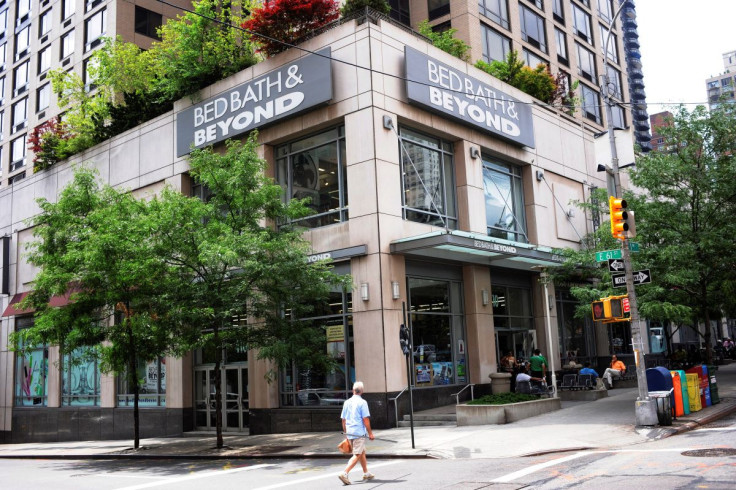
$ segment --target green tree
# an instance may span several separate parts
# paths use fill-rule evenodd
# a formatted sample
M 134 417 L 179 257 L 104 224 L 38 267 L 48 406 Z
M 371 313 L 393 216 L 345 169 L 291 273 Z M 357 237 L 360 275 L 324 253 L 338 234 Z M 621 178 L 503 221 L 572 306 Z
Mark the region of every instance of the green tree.
M 140 381 L 136 375 L 138 362 L 154 359 L 169 354 L 181 354 L 187 346 L 183 332 L 167 312 L 167 293 L 175 276 L 165 262 L 156 256 L 152 230 L 157 227 L 149 218 L 146 203 L 135 199 L 130 194 L 97 184 L 95 173 L 84 168 L 75 172 L 73 181 L 64 189 L 56 202 L 40 199 L 41 214 L 32 220 L 36 241 L 32 243 L 28 255 L 28 261 L 39 268 L 32 291 L 22 304 L 35 309 L 35 326 L 13 333 L 14 345 L 57 344 L 64 355 L 82 347 L 99 346 L 101 371 L 127 375 L 129 385 L 134 391 L 134 447 L 139 448 L 139 416 L 138 405 Z M 66 294 L 72 290 L 70 305 L 62 308 L 49 307 L 51 297 Z
M 366 8 L 370 8 L 387 15 L 389 14 L 391 9 L 389 3 L 385 0 L 346 0 L 340 10 L 341 16 L 346 17 L 354 13 L 365 12 Z
M 169 189 L 151 202 L 159 227 L 159 254 L 181 273 L 176 298 L 170 298 L 172 309 L 183 312 L 198 339 L 196 346 L 215 352 L 215 388 L 217 447 L 223 446 L 221 413 L 222 399 L 219 380 L 223 348 L 256 349 L 259 357 L 273 360 L 281 368 L 297 358 L 304 365 L 329 371 L 333 365 L 325 350 L 325 331 L 321 326 L 297 321 L 306 316 L 327 297 L 331 285 L 350 287 L 349 278 L 336 277 L 325 263 L 307 265 L 306 258 L 310 249 L 300 230 L 278 225 L 309 213 L 303 202 L 295 200 L 285 204 L 282 200 L 283 189 L 264 175 L 265 162 L 257 156 L 256 136 L 253 132 L 246 142 L 228 141 L 226 151 L 222 153 L 207 149 L 194 151 L 190 156 L 191 176 L 212 193 L 207 203 Z M 234 322 L 234 318 L 247 319 L 246 323 Z
M 464 61 L 469 61 L 469 56 L 468 52 L 469 47 L 463 40 L 454 38 L 457 29 L 448 29 L 438 33 L 433 30 L 427 19 L 419 23 L 418 28 L 419 33 L 428 38 L 432 43 L 436 47 Z
M 556 97 L 563 97 L 557 94 L 557 83 L 546 64 L 540 63 L 534 68 L 526 66 L 523 60 L 519 59 L 518 52 L 513 50 L 508 53 L 506 60 L 502 61 L 494 60 L 489 64 L 482 60 L 476 62 L 476 67 L 542 101 L 546 103 L 552 103 Z

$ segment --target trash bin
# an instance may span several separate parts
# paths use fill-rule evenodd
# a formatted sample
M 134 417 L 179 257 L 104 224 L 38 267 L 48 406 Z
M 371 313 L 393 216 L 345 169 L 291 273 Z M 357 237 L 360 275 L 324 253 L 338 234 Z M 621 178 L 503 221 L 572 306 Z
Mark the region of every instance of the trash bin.
M 688 384 L 686 375 L 683 370 L 675 370 L 671 372 L 673 378 L 678 377 L 680 381 L 682 394 L 683 406 L 683 410 L 685 415 L 689 415 L 691 411 L 690 409 Z
M 700 411 L 702 408 L 701 398 L 701 394 L 702 389 L 700 383 L 698 375 L 695 373 L 686 373 L 687 385 L 689 401 L 689 404 L 691 412 Z
M 668 426 L 672 425 L 672 407 L 671 402 L 674 389 L 671 389 L 667 391 L 649 391 L 649 397 L 656 401 L 657 413 L 658 423 L 663 426 Z
M 718 369 L 718 366 L 714 365 L 707 365 L 708 372 L 709 376 L 710 390 L 710 394 L 712 405 L 720 402 L 717 383 L 715 373 Z

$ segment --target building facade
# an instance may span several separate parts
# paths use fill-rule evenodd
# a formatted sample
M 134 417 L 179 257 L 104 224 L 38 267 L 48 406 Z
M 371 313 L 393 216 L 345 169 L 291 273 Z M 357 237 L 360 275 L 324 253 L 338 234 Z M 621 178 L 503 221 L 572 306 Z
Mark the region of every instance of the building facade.
M 546 283 L 544 271 L 562 263 L 556 249 L 579 246 L 581 236 L 593 230 L 596 218 L 574 208 L 574 201 L 589 201 L 591 189 L 607 185 L 597 168 L 609 143 L 596 136 L 602 127 L 595 121 L 561 113 L 438 49 L 392 22 L 343 22 L 299 46 L 313 54 L 291 49 L 204 89 L 197 104 L 186 98 L 176 103 L 174 110 L 52 167 L 0 189 L 5 281 L 0 354 L 0 433 L 5 442 L 130 438 L 132 433 L 131 395 L 123 380 L 102 373 L 87 351 L 61 356 L 56 346 L 38 346 L 19 357 L 7 347 L 9 333 L 32 324 L 32 313 L 15 307 L 31 288 L 36 271 L 24 259 L 25 246 L 34 236 L 25 221 L 40 211 L 35 198 L 54 199 L 72 177 L 74 164 L 91 163 L 105 182 L 146 197 L 168 185 L 192 196 L 201 192 L 188 176 L 187 154 L 191 146 L 221 145 L 258 127 L 261 156 L 268 162 L 268 173 L 283 186 L 285 199 L 310 197 L 314 214 L 302 222 L 314 252 L 304 262 L 330 258 L 337 272 L 352 275 L 353 292 L 336 291 L 314 320 L 325 325 L 327 346 L 340 368 L 325 374 L 300 366 L 298 358 L 271 383 L 265 377 L 275 367 L 250 352 L 226 352 L 221 387 L 227 398 L 222 409 L 225 429 L 255 433 L 336 430 L 341 405 L 355 379 L 364 381 L 375 428 L 395 426 L 395 413 L 407 413 L 408 398 L 396 396 L 412 381 L 415 410 L 454 403 L 453 394 L 472 383 L 476 393 L 488 392 L 501 355 L 508 350 L 525 359 L 536 346 L 545 352 L 555 370 L 570 357 L 596 361 L 614 353 L 627 355 L 626 325 L 596 325 L 575 319 L 567 285 Z M 138 367 L 143 383 L 141 437 L 214 429 L 214 363 L 211 352 L 193 352 L 185 357 L 153 360 Z M 404 305 L 412 334 L 411 379 L 407 379 L 406 361 L 398 343 Z M 620 159 L 633 159 L 632 132 L 617 131 Z
M 719 104 L 726 103 L 733 103 L 735 99 L 734 94 L 734 77 L 736 74 L 736 51 L 731 51 L 723 54 L 724 71 L 722 74 L 706 79 L 706 86 L 709 108 L 712 110 L 718 107 Z

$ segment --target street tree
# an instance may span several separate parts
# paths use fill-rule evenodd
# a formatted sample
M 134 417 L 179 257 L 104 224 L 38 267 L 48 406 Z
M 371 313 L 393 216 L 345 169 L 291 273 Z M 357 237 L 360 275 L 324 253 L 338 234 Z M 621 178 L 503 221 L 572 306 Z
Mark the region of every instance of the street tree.
M 224 153 L 208 149 L 193 151 L 189 157 L 191 178 L 202 187 L 201 199 L 189 197 L 168 188 L 150 203 L 157 222 L 162 224 L 157 231 L 158 254 L 179 272 L 179 285 L 170 305 L 194 331 L 188 336 L 198 338 L 195 346 L 215 354 L 215 396 L 217 447 L 223 447 L 221 375 L 223 352 L 228 349 L 250 350 L 259 358 L 271 360 L 277 368 L 286 366 L 298 358 L 300 364 L 329 372 L 335 366 L 325 350 L 326 332 L 321 325 L 300 321 L 326 300 L 331 287 L 351 288 L 350 278 L 335 276 L 326 262 L 307 264 L 311 246 L 302 236 L 303 231 L 290 225 L 291 220 L 305 216 L 310 212 L 303 200 L 284 201 L 282 187 L 265 175 L 266 162 L 258 157 L 255 131 L 244 143 L 234 140 L 228 141 Z
M 33 327 L 15 332 L 12 339 L 17 346 L 31 346 L 43 343 L 58 345 L 62 355 L 72 355 L 86 347 L 95 347 L 99 354 L 101 371 L 127 376 L 127 383 L 134 393 L 134 447 L 139 448 L 139 394 L 141 381 L 137 375 L 138 364 L 170 354 L 179 355 L 187 345 L 184 333 L 167 312 L 167 292 L 174 284 L 171 279 L 177 278 L 165 261 L 154 255 L 156 249 L 152 231 L 158 226 L 151 221 L 146 202 L 135 199 L 131 194 L 98 184 L 95 172 L 82 167 L 75 172 L 72 182 L 61 192 L 58 201 L 38 200 L 41 213 L 31 220 L 36 240 L 32 242 L 27 257 L 29 263 L 39 268 L 32 290 L 22 304 L 24 308 L 33 308 L 35 319 Z M 61 308 L 50 306 L 51 297 L 70 295 L 70 304 Z

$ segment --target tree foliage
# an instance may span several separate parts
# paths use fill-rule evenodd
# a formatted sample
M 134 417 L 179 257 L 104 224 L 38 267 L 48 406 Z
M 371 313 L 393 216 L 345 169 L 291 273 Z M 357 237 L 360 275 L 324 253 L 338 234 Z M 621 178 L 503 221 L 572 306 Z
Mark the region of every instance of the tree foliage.
M 387 15 L 390 13 L 391 8 L 389 4 L 386 0 L 346 0 L 340 11 L 342 16 L 346 17 L 352 14 L 356 14 L 361 12 L 365 12 L 366 7 Z
M 551 103 L 557 90 L 557 84 L 547 65 L 542 63 L 533 68 L 526 66 L 523 60 L 519 59 L 518 52 L 513 50 L 508 53 L 506 60 L 502 61 L 494 60 L 490 64 L 482 60 L 476 62 L 476 67 L 542 101 L 546 103 Z
M 28 141 L 28 148 L 32 150 L 34 154 L 34 158 L 33 162 L 34 172 L 38 172 L 47 168 L 68 156 L 68 151 L 66 148 L 66 141 L 69 137 L 63 126 L 55 116 L 38 126 L 29 134 Z
M 274 0 L 266 2 L 262 6 L 253 10 L 249 19 L 242 23 L 242 27 L 250 32 L 249 39 L 260 46 L 259 51 L 270 57 L 284 51 L 313 31 L 339 18 L 339 2 L 335 0 Z
M 470 48 L 463 40 L 454 38 L 457 29 L 448 29 L 438 33 L 434 31 L 428 21 L 424 19 L 418 26 L 419 33 L 428 38 L 432 43 L 436 47 L 464 61 L 469 61 L 469 56 L 468 51 Z

